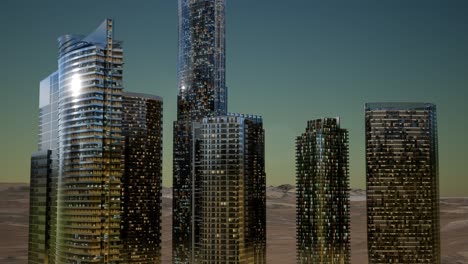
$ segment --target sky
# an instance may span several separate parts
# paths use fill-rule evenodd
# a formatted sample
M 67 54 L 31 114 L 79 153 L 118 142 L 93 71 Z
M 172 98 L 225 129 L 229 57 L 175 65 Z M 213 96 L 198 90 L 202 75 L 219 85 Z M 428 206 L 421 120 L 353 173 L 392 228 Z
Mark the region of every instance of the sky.
M 304 132 L 308 120 L 324 117 L 340 117 L 342 126 L 350 131 L 350 182 L 352 188 L 365 188 L 364 107 L 365 102 L 403 101 L 408 102 L 431 102 L 437 105 L 439 145 L 440 189 L 442 196 L 468 196 L 468 141 L 466 136 L 468 129 L 468 0 L 380 0 L 287 0 L 227 0 L 227 77 L 229 112 L 263 115 L 266 134 L 266 168 L 268 185 L 295 184 L 295 137 Z M 163 185 L 172 185 L 172 123 L 176 118 L 177 74 L 177 0 L 102 0 L 98 1 L 28 0 L 2 0 L 0 11 L 0 22 L 2 61 L 0 65 L 0 125 L 0 182 L 29 182 L 30 156 L 37 148 L 38 104 L 39 82 L 57 69 L 57 37 L 67 33 L 89 34 L 107 17 L 115 20 L 115 38 L 124 42 L 124 85 L 126 91 L 156 94 L 164 98 L 164 138 Z

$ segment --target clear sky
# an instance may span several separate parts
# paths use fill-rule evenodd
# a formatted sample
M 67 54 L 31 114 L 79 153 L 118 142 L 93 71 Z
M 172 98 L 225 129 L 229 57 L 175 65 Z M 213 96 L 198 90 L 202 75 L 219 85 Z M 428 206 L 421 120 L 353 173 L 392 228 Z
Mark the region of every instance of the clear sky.
M 268 185 L 295 183 L 295 137 L 305 130 L 307 120 L 328 116 L 342 118 L 342 126 L 350 131 L 350 168 L 351 188 L 365 188 L 364 133 L 364 103 L 378 101 L 419 101 L 436 103 L 438 108 L 440 175 L 441 195 L 446 196 L 468 195 L 468 117 L 468 1 L 462 0 L 341 0 L 254 0 L 227 0 L 227 84 L 229 88 L 229 112 L 263 115 L 266 134 L 266 160 Z M 37 147 L 38 82 L 57 69 L 57 37 L 69 33 L 88 34 L 106 18 L 113 18 L 115 22 L 115 38 L 124 41 L 125 63 L 125 90 L 159 95 L 164 98 L 164 186 L 172 185 L 172 123 L 176 117 L 177 78 L 176 73 L 177 51 L 177 0 L 101 0 L 97 1 L 29 0 L 2 0 L 0 15 L 1 50 L 0 77 L 1 99 L 0 182 L 29 182 L 29 156 Z

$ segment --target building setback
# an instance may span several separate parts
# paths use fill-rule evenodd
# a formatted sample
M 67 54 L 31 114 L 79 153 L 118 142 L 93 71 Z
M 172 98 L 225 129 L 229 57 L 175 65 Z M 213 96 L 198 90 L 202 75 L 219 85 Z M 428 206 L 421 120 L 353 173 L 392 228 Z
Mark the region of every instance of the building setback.
M 297 195 L 296 199 L 297 221 L 296 241 L 297 251 L 297 263 L 334 263 L 338 264 L 350 263 L 350 231 L 348 153 L 348 132 L 340 127 L 340 122 L 338 118 L 324 118 L 309 121 L 305 133 L 296 138 L 296 189 Z
M 179 22 L 178 80 L 177 119 L 174 123 L 173 132 L 173 210 L 172 250 L 173 263 L 193 263 L 197 255 L 200 241 L 200 183 L 197 179 L 194 164 L 194 139 L 192 138 L 194 122 L 201 122 L 204 117 L 227 115 L 227 88 L 225 84 L 225 0 L 178 0 Z
M 434 104 L 423 103 L 368 103 L 366 107 L 365 121 L 366 135 L 367 210 L 368 242 L 369 263 L 429 263 L 436 264 L 440 263 L 439 206 L 438 165 L 436 109 Z
M 162 111 L 163 103 L 161 98 L 156 96 L 128 92 L 123 94 L 123 135 L 125 139 L 124 157 L 125 161 L 125 168 L 122 183 L 122 244 L 122 263 L 161 263 L 161 218 L 162 162 Z
M 200 126 L 199 139 L 197 143 L 199 147 L 198 156 L 198 169 L 201 181 L 201 205 L 200 254 L 198 263 L 266 263 L 266 200 L 264 154 L 264 134 L 261 117 L 233 114 L 226 116 L 204 118 Z

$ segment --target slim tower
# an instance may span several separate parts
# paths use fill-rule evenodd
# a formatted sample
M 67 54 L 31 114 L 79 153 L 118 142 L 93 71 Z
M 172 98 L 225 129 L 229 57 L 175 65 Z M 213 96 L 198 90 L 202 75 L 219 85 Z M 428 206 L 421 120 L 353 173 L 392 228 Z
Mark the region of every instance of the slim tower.
M 339 118 L 324 118 L 310 121 L 305 132 L 296 139 L 297 200 L 296 204 L 297 212 L 297 263 L 332 263 L 341 264 L 350 263 L 350 231 L 349 198 L 348 149 L 348 132 L 340 127 Z
M 224 116 L 204 118 L 200 127 L 199 140 L 198 168 L 201 182 L 201 203 L 200 254 L 198 263 L 266 263 L 266 209 L 264 153 L 264 134 L 261 117 L 235 114 Z
M 39 132 L 38 151 L 33 154 L 31 159 L 30 200 L 30 207 L 28 255 L 28 263 L 55 263 L 55 252 L 57 209 L 57 199 L 58 151 L 58 73 L 55 72 L 40 82 L 39 101 Z
M 367 181 L 367 215 L 369 263 L 431 263 L 440 264 L 439 207 L 436 108 L 434 104 L 423 103 L 368 103 L 366 107 L 365 121 L 366 125 L 366 159 Z
M 122 251 L 122 263 L 146 263 L 150 264 L 161 263 L 161 221 L 162 157 L 162 97 L 137 93 L 130 93 L 126 92 L 123 96 L 123 135 L 125 139 L 125 168 L 122 183 L 122 229 L 121 234 L 123 246 Z
M 192 263 L 196 257 L 199 243 L 200 219 L 200 181 L 196 180 L 197 176 L 194 165 L 195 152 L 193 134 L 193 122 L 201 122 L 204 117 L 227 114 L 227 90 L 225 82 L 225 0 L 179 0 L 179 46 L 178 69 L 178 95 L 177 102 L 178 108 L 177 121 L 174 122 L 173 165 L 173 263 Z

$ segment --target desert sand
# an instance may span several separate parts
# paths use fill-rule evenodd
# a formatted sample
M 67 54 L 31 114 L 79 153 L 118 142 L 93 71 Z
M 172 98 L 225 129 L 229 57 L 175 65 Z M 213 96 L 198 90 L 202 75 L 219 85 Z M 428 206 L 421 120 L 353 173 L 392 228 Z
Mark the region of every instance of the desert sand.
M 0 263 L 9 264 L 27 263 L 27 243 L 29 200 L 29 187 L 25 184 L 0 184 Z M 268 187 L 267 194 L 267 253 L 268 263 L 276 264 L 295 263 L 295 190 L 293 186 L 286 185 L 275 187 Z M 468 263 L 468 198 L 440 198 L 442 264 L 459 264 Z M 352 264 L 367 264 L 365 192 L 361 190 L 351 190 L 351 240 Z M 171 214 L 172 198 L 171 189 L 163 189 L 163 263 L 171 263 Z

